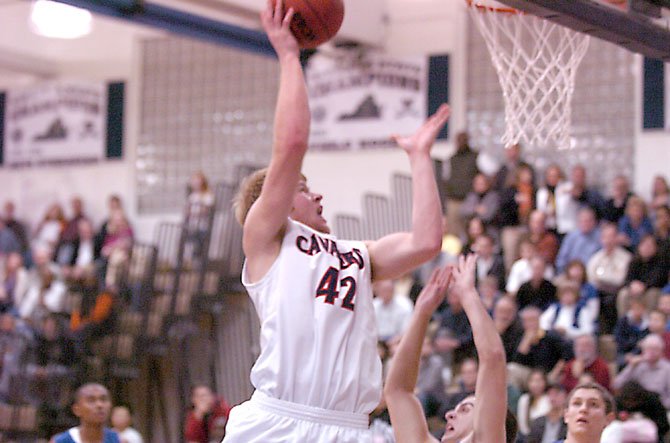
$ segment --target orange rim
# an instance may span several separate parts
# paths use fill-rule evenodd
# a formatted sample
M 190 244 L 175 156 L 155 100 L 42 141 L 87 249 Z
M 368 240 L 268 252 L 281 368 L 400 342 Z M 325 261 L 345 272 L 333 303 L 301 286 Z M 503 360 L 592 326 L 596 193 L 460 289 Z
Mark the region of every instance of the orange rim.
M 495 7 L 481 4 L 475 1 L 471 0 L 465 0 L 468 6 L 468 7 L 475 8 L 480 12 L 490 12 L 506 14 L 523 14 L 523 12 L 513 8 L 509 7 Z

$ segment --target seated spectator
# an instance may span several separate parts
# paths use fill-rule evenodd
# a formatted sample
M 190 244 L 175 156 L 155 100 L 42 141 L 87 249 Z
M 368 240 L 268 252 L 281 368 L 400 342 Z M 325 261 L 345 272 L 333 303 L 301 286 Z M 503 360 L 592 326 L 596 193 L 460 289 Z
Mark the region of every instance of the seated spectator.
M 635 251 L 640 241 L 644 236 L 653 234 L 654 230 L 651 220 L 647 216 L 647 212 L 645 203 L 640 197 L 634 196 L 628 200 L 625 215 L 619 220 L 618 227 L 619 234 L 617 238 L 620 245 L 631 251 Z
M 55 203 L 48 208 L 43 218 L 38 225 L 33 238 L 32 247 L 33 250 L 37 248 L 43 250 L 48 250 L 50 253 L 50 259 L 53 259 L 54 252 L 62 231 L 65 225 L 65 220 L 62 207 L 59 204 Z
M 98 258 L 95 251 L 95 242 L 92 224 L 88 219 L 83 218 L 78 223 L 78 232 L 77 239 L 72 243 L 73 251 L 70 261 L 63 266 L 61 270 L 66 281 L 71 284 L 92 287 L 91 281 L 95 282 L 95 262 Z
M 100 442 L 103 443 L 120 443 L 118 436 L 115 432 L 105 427 L 111 411 L 111 399 L 108 390 L 102 385 L 95 383 L 87 383 L 79 388 L 76 392 L 75 399 L 72 409 L 73 413 L 79 420 L 79 426 L 74 427 L 63 433 L 57 435 L 52 438 L 52 443 Z
M 554 331 L 566 340 L 572 340 L 581 335 L 588 334 L 593 334 L 595 331 L 595 325 L 591 315 L 584 305 L 579 304 L 579 289 L 574 285 L 567 284 L 558 288 L 558 301 L 549 306 L 542 314 L 540 318 L 540 327 L 547 331 Z
M 107 227 L 107 233 L 104 240 L 100 254 L 102 262 L 102 271 L 104 276 L 103 280 L 106 287 L 116 289 L 124 266 L 128 263 L 133 241 L 133 232 L 124 214 L 120 211 L 115 211 L 110 217 Z
M 88 220 L 88 219 L 84 212 L 83 203 L 80 197 L 76 196 L 72 198 L 71 203 L 72 216 L 66 223 L 60 235 L 56 248 L 55 256 L 57 265 L 66 265 L 70 263 L 74 254 L 75 243 L 79 240 L 79 222 L 82 220 Z
M 11 200 L 5 201 L 4 209 L 4 213 L 2 218 L 6 226 L 13 231 L 20 245 L 20 252 L 26 259 L 26 254 L 29 254 L 29 237 L 24 223 L 16 219 L 15 212 L 15 205 Z
M 208 443 L 211 441 L 220 441 L 225 435 L 225 428 L 231 408 L 222 398 L 217 398 L 209 387 L 204 385 L 195 385 L 192 390 L 191 395 L 192 409 L 188 412 L 184 428 L 184 440 L 188 443 Z
M 477 253 L 476 278 L 477 283 L 487 276 L 494 276 L 498 282 L 498 288 L 503 291 L 505 287 L 505 272 L 503 260 L 500 256 L 494 253 L 495 244 L 494 243 L 493 238 L 486 234 L 482 234 L 478 238 L 475 244 L 475 252 Z
M 494 307 L 502 295 L 498 288 L 498 279 L 494 276 L 486 276 L 479 282 L 478 287 L 478 291 L 483 304 L 491 316 L 493 313 Z
M 435 350 L 445 358 L 445 363 L 452 364 L 458 364 L 465 358 L 471 355 L 474 349 L 472 329 L 458 296 L 454 291 L 448 291 L 447 296 L 447 308 L 442 311 L 437 313 L 439 326 L 434 343 Z
M 25 361 L 30 351 L 29 344 L 30 346 L 31 333 L 22 323 L 13 316 L 9 314 L 0 314 L 0 366 L 2 370 L 0 372 L 0 400 L 7 401 L 16 391 L 21 389 L 19 377 L 24 371 L 24 367 Z
M 504 296 L 498 300 L 494 307 L 492 315 L 495 327 L 501 337 L 506 356 L 506 361 L 511 361 L 516 351 L 524 332 L 523 328 L 517 317 L 517 307 L 512 297 Z
M 473 217 L 479 217 L 487 227 L 491 227 L 500 207 L 500 201 L 498 193 L 491 188 L 490 180 L 484 173 L 478 173 L 473 180 L 472 191 L 468 193 L 460 208 L 460 215 L 463 220 L 466 221 Z
M 525 168 L 529 170 L 531 176 L 530 183 L 534 184 L 535 180 L 533 167 L 521 158 L 521 143 L 516 143 L 505 147 L 505 162 L 497 171 L 493 181 L 493 188 L 499 191 L 514 186 L 517 180 L 517 173 L 520 168 Z
M 600 237 L 595 213 L 591 208 L 581 208 L 578 214 L 578 227 L 575 231 L 570 231 L 565 237 L 560 247 L 556 261 L 556 271 L 559 273 L 564 271 L 568 263 L 573 260 L 579 260 L 583 263 L 588 263 L 589 259 L 601 248 L 599 237 Z
M 648 334 L 654 334 L 658 335 L 663 338 L 665 345 L 665 352 L 664 357 L 670 361 L 670 331 L 666 330 L 667 325 L 668 317 L 665 313 L 659 310 L 654 310 L 649 313 L 648 330 Z
M 552 371 L 561 360 L 567 360 L 572 357 L 572 351 L 560 335 L 552 331 L 545 331 L 540 326 L 540 310 L 533 306 L 528 306 L 520 312 L 521 321 L 524 331 L 522 338 L 513 357 L 508 364 L 509 383 L 521 388 L 533 368 L 541 368 L 547 373 Z
M 585 374 L 589 374 L 595 382 L 610 390 L 610 374 L 608 364 L 603 358 L 598 355 L 597 349 L 597 345 L 595 336 L 586 334 L 578 336 L 574 341 L 573 348 L 574 358 L 566 362 L 563 368 L 560 378 L 560 382 L 568 392 L 578 385 L 581 377 Z
M 621 372 L 615 377 L 613 385 L 614 389 L 621 389 L 628 381 L 635 381 L 647 390 L 654 392 L 659 395 L 665 409 L 670 409 L 670 362 L 663 358 L 665 345 L 663 340 L 659 335 L 652 334 L 645 337 L 640 344 L 642 351 L 641 355 L 632 357 L 629 362 Z
M 546 168 L 544 176 L 544 186 L 539 189 L 536 194 L 536 203 L 537 209 L 545 214 L 546 218 L 546 226 L 548 230 L 559 233 L 563 235 L 574 228 L 577 206 L 571 199 L 568 193 L 561 193 L 559 198 L 558 188 L 563 185 L 563 173 L 560 167 L 556 164 L 552 164 Z
M 375 281 L 373 288 L 375 297 L 373 301 L 378 330 L 378 339 L 382 341 L 387 341 L 398 335 L 402 334 L 407 326 L 412 314 L 413 308 L 411 301 L 406 297 L 394 294 L 395 286 L 392 280 Z
M 0 267 L 0 313 L 11 313 L 17 316 L 16 301 L 24 298 L 29 286 L 29 281 L 28 272 L 23 265 L 23 260 L 22 256 L 19 252 L 15 252 L 8 255 Z
M 557 236 L 546 228 L 546 216 L 542 211 L 536 210 L 530 214 L 528 226 L 528 233 L 521 237 L 520 241 L 529 240 L 536 248 L 537 254 L 543 258 L 547 264 L 553 266 L 559 249 L 559 242 Z
M 535 196 L 535 190 L 533 172 L 529 165 L 520 165 L 516 171 L 514 178 L 514 183 L 499 190 L 500 194 L 500 210 L 497 219 L 497 223 L 501 230 L 501 242 L 506 269 L 510 269 L 513 262 L 518 258 L 517 249 L 517 245 L 521 236 L 525 233 L 530 215 L 535 206 L 534 202 Z
M 670 188 L 665 177 L 661 175 L 658 175 L 654 177 L 652 185 L 652 197 L 650 203 L 650 210 L 654 213 L 659 207 L 664 206 L 670 206 Z
M 543 311 L 556 301 L 556 288 L 552 282 L 545 278 L 546 274 L 546 267 L 545 260 L 539 256 L 535 256 L 530 259 L 530 269 L 531 273 L 529 281 L 522 284 L 516 294 L 516 298 L 519 308 L 522 309 L 528 306 L 535 306 Z
M 619 220 L 625 215 L 625 209 L 629 198 L 634 195 L 630 191 L 630 185 L 627 177 L 623 175 L 619 175 L 614 178 L 612 185 L 612 197 L 606 201 L 603 209 L 602 218 L 603 220 L 611 223 L 618 224 Z
M 530 430 L 528 435 L 525 440 L 525 443 L 538 443 L 553 442 L 566 438 L 567 426 L 563 418 L 563 414 L 566 403 L 567 393 L 562 385 L 558 384 L 550 384 L 547 390 L 547 396 L 549 400 L 550 408 L 547 414 L 532 421 L 530 425 Z
M 629 309 L 626 315 L 618 320 L 614 332 L 615 339 L 617 346 L 617 363 L 620 368 L 636 354 L 638 342 L 648 334 L 648 321 L 645 304 L 639 298 L 631 301 Z
M 588 186 L 585 167 L 582 165 L 575 165 L 571 171 L 571 180 L 568 187 L 567 185 L 565 190 L 569 190 L 571 196 L 574 201 L 578 203 L 579 207 L 587 207 L 593 210 L 597 218 L 601 218 L 604 204 L 604 200 L 601 194 L 596 188 Z
M 463 254 L 469 254 L 474 252 L 474 246 L 478 237 L 485 234 L 489 234 L 483 221 L 478 217 L 474 217 L 468 221 L 466 225 L 466 231 L 465 236 L 463 240 Z
M 111 416 L 111 422 L 113 429 L 119 435 L 120 443 L 143 443 L 143 439 L 140 433 L 131 426 L 132 422 L 130 411 L 126 406 L 118 406 L 113 408 Z
M 665 292 L 660 295 L 658 302 L 656 309 L 664 313 L 668 318 L 668 322 L 666 328 L 666 330 L 670 331 L 670 292 Z
M 103 246 L 104 241 L 105 237 L 106 239 L 109 222 L 112 217 L 112 215 L 118 212 L 125 214 L 120 196 L 114 194 L 108 197 L 108 216 L 104 220 L 99 231 L 98 232 L 95 237 L 96 251 L 96 256 L 99 256 Z
M 649 391 L 644 388 L 637 382 L 631 381 L 625 384 L 619 389 L 616 398 L 617 408 L 623 420 L 632 414 L 638 413 L 651 420 L 656 425 L 658 442 L 659 443 L 666 441 L 664 438 L 670 429 L 666 412 L 657 394 Z
M 666 206 L 661 206 L 656 211 L 656 215 L 654 219 L 654 235 L 657 242 L 659 254 L 666 270 L 670 271 L 670 208 Z
M 432 338 L 428 333 L 424 339 L 421 352 L 415 392 L 422 405 L 426 417 L 443 417 L 444 405 L 447 401 L 443 379 L 443 372 L 445 371 L 444 360 L 435 351 Z
M 656 306 L 657 300 L 660 294 L 660 290 L 665 284 L 667 280 L 667 274 L 664 269 L 664 265 L 657 253 L 657 246 L 656 241 L 653 236 L 648 235 L 643 237 L 638 247 L 637 252 L 629 265 L 624 288 L 617 294 L 617 311 L 619 316 L 623 316 L 627 311 L 630 298 L 643 298 L 647 309 L 652 309 Z
M 597 291 L 587 280 L 587 273 L 584 264 L 578 260 L 574 260 L 568 263 L 565 273 L 555 279 L 554 284 L 559 288 L 564 285 L 576 285 L 579 290 L 579 296 L 578 305 L 586 311 L 591 321 L 595 324 L 598 322 L 600 307 L 600 299 Z
M 20 243 L 13 230 L 6 226 L 5 222 L 0 218 L 0 257 L 12 253 L 21 251 Z
M 456 405 L 465 398 L 474 394 L 476 385 L 478 368 L 478 362 L 473 358 L 465 358 L 460 364 L 457 379 L 455 385 L 451 387 L 447 390 L 447 399 L 441 412 L 445 413 L 450 410 L 454 409 Z
M 532 276 L 532 270 L 530 262 L 532 257 L 536 255 L 536 248 L 530 241 L 525 241 L 520 244 L 520 258 L 514 262 L 507 278 L 506 289 L 507 293 L 514 296 L 522 285 L 530 280 Z M 545 264 L 543 278 L 548 279 L 553 278 L 553 270 Z
M 37 248 L 33 250 L 34 267 L 29 271 L 28 284 L 28 288 L 22 298 L 15 299 L 15 304 L 20 317 L 25 320 L 37 323 L 48 314 L 53 313 L 59 313 L 63 311 L 67 287 L 60 278 L 57 267 L 51 260 L 51 250 L 47 248 Z
M 103 336 L 113 327 L 115 320 L 115 294 L 107 289 L 92 297 L 88 294 L 85 294 L 80 308 L 73 309 L 70 319 L 70 333 L 74 341 L 77 353 L 80 357 L 89 353 L 89 347 L 93 339 Z
M 549 398 L 546 393 L 547 384 L 546 373 L 541 369 L 535 369 L 530 372 L 527 384 L 527 390 L 519 399 L 516 415 L 518 423 L 518 430 L 522 436 L 527 436 L 530 432 L 530 425 L 532 421 L 546 415 L 551 409 Z

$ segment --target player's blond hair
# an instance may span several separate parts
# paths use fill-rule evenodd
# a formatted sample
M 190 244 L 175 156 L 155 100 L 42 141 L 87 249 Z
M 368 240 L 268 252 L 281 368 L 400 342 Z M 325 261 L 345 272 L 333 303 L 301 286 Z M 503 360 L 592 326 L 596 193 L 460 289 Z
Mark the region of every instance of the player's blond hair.
M 240 225 L 244 225 L 247 216 L 252 206 L 261 194 L 264 182 L 267 176 L 268 168 L 264 168 L 255 171 L 243 179 L 233 202 L 233 207 L 236 219 Z M 301 179 L 306 180 L 305 176 L 301 174 Z

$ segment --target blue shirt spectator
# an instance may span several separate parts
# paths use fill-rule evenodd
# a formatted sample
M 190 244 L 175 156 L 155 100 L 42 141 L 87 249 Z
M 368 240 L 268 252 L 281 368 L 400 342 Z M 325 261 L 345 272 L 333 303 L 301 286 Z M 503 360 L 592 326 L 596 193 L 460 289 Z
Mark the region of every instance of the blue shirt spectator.
M 590 208 L 581 208 L 578 217 L 578 229 L 569 233 L 564 239 L 558 253 L 556 261 L 556 268 L 559 273 L 563 271 L 568 262 L 575 260 L 579 260 L 583 263 L 588 263 L 589 259 L 601 248 L 599 231 L 596 226 L 596 219 L 594 211 Z

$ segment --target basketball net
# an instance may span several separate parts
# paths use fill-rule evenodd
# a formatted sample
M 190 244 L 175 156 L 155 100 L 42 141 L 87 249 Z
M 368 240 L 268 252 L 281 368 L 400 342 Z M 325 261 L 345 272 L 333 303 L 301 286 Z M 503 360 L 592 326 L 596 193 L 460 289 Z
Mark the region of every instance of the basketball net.
M 485 41 L 503 91 L 506 128 L 501 140 L 505 148 L 521 142 L 530 147 L 564 149 L 570 148 L 571 103 L 577 69 L 588 48 L 589 37 L 562 26 L 502 5 L 494 1 L 480 1 L 466 0 L 470 14 Z

